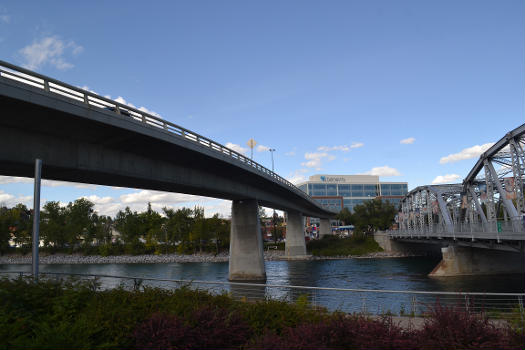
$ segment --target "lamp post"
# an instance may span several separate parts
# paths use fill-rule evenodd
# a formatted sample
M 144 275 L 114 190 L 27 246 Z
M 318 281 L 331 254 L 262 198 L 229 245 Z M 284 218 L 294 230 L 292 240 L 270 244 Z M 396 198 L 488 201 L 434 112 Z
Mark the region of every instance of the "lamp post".
M 270 148 L 269 151 L 271 152 L 272 168 L 272 172 L 274 172 L 274 161 L 273 152 L 274 152 L 277 150 L 275 149 Z
M 276 225 L 277 221 L 275 208 L 273 211 L 273 215 L 272 219 L 273 223 L 273 228 L 274 242 L 277 243 L 277 234 Z M 275 150 L 277 149 L 270 148 L 269 150 L 271 154 L 272 164 L 272 172 L 274 172 L 274 163 L 273 152 L 277 151 Z

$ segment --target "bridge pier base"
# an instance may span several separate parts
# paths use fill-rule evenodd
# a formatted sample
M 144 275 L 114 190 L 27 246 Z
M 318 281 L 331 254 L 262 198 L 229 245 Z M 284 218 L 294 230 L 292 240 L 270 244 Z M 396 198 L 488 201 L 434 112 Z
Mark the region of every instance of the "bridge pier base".
M 293 211 L 288 211 L 287 214 L 286 241 L 285 246 L 285 257 L 289 259 L 304 258 L 306 255 L 306 245 L 305 241 L 304 232 L 303 217 L 301 213 Z
M 266 276 L 264 260 L 262 239 L 258 213 L 258 202 L 254 199 L 249 199 L 245 200 L 232 200 L 232 207 L 231 229 L 230 240 L 229 275 L 229 281 L 266 281 Z
M 455 245 L 450 246 L 441 248 L 442 254 L 442 260 L 429 275 L 433 277 L 442 277 L 468 275 L 483 275 L 513 273 L 525 273 L 524 262 L 525 258 L 523 254 L 511 252 L 467 247 L 462 247 Z
M 321 218 L 320 221 L 320 225 L 319 230 L 320 228 L 319 237 L 321 238 L 326 235 L 330 235 L 331 233 L 330 220 Z

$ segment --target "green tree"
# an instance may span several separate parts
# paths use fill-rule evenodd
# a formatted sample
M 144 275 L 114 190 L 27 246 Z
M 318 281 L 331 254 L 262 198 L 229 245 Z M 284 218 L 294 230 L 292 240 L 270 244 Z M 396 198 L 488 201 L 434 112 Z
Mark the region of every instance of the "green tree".
M 354 208 L 354 213 L 351 217 L 352 223 L 358 232 L 372 233 L 378 230 L 383 230 L 387 229 L 392 225 L 395 215 L 397 212 L 396 208 L 389 202 L 377 198 L 372 200 L 366 201 L 361 205 L 356 205 Z
M 171 244 L 186 244 L 189 240 L 189 235 L 193 225 L 193 211 L 189 208 L 184 207 L 175 211 L 176 210 L 164 207 L 163 211 L 167 218 L 165 225 L 166 233 L 168 237 L 168 241 Z
M 230 222 L 227 220 L 220 218 L 218 212 L 212 217 L 207 220 L 207 227 L 210 236 L 214 238 L 215 244 L 215 248 L 216 254 L 219 254 L 220 250 L 229 246 Z
M 24 248 L 30 248 L 32 236 L 32 221 L 31 212 L 24 204 L 17 204 L 14 208 L 0 207 L 0 254 L 5 253 L 9 248 L 11 239 L 15 244 Z
M 117 214 L 114 221 L 115 229 L 120 233 L 120 237 L 124 244 L 134 244 L 138 242 L 141 235 L 141 229 L 139 219 L 137 212 L 132 212 L 128 206 L 122 211 L 121 209 Z
M 100 216 L 95 213 L 92 218 L 94 223 L 94 236 L 97 244 L 112 244 L 112 233 L 113 221 L 111 217 L 103 215 Z
M 71 237 L 68 236 L 68 232 L 66 229 L 66 208 L 62 207 L 58 201 L 49 201 L 51 202 L 46 202 L 42 208 L 41 215 L 41 219 L 40 232 L 41 238 L 44 242 L 44 246 L 51 246 L 59 248 L 64 248 L 67 244 L 71 242 Z
M 194 245 L 194 248 L 199 247 L 199 251 L 202 252 L 203 250 L 203 246 L 204 242 L 210 238 L 210 233 L 207 226 L 207 222 L 204 216 L 204 208 L 202 207 L 196 206 L 193 211 L 193 216 L 194 220 L 190 234 L 190 239 Z
M 162 229 L 162 226 L 164 222 L 164 218 L 157 212 L 153 210 L 150 203 L 149 203 L 146 211 L 138 214 L 138 220 L 140 224 L 140 234 L 146 241 L 146 248 L 150 248 L 157 249 L 158 245 L 158 242 L 164 240 L 164 233 Z
M 74 245 L 80 242 L 85 246 L 91 246 L 94 240 L 96 232 L 95 223 L 94 203 L 84 198 L 80 198 L 68 204 L 65 210 L 66 224 L 66 235 L 69 244 Z
M 352 213 L 348 210 L 349 209 L 345 207 L 336 215 L 337 220 L 341 221 L 345 224 L 343 225 L 349 225 L 353 222 Z

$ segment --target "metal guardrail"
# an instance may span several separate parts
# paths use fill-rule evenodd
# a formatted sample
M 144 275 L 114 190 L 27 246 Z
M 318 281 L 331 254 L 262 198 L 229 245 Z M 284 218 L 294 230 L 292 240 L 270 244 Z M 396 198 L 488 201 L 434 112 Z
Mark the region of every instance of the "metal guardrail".
M 156 287 L 170 289 L 184 287 L 206 291 L 212 294 L 229 294 L 233 299 L 249 302 L 264 300 L 278 300 L 290 302 L 301 303 L 312 308 L 323 308 L 331 311 L 335 310 L 352 313 L 361 313 L 375 315 L 387 314 L 416 316 L 425 314 L 429 307 L 434 306 L 437 302 L 441 305 L 452 306 L 458 309 L 474 312 L 488 312 L 494 316 L 504 318 L 512 314 L 519 313 L 521 318 L 525 320 L 524 305 L 525 293 L 446 292 L 357 289 L 260 284 L 252 283 L 170 279 L 135 276 L 101 275 L 76 273 L 47 272 L 40 274 L 40 278 L 47 278 L 60 280 L 67 276 L 71 276 L 83 279 L 91 279 L 99 289 L 108 289 L 119 287 L 136 290 L 145 287 Z M 15 277 L 31 276 L 31 272 L 19 271 L 0 271 L 0 274 L 6 274 Z
M 478 239 L 514 240 L 525 240 L 525 227 L 522 221 L 513 220 L 515 221 L 500 221 L 487 225 L 480 223 L 459 223 L 453 225 L 453 232 L 448 231 L 446 226 L 437 224 L 432 226 L 426 225 L 422 227 L 416 227 L 408 229 L 400 229 L 387 231 L 390 237 L 398 237 L 419 238 L 423 237 L 427 238 L 434 237 L 442 238 L 444 237 Z
M 320 205 L 307 194 L 299 189 L 293 184 L 279 175 L 247 157 L 220 144 L 212 140 L 168 121 L 127 105 L 115 101 L 85 90 L 11 64 L 7 62 L 0 60 L 0 77 L 42 89 L 47 92 L 56 94 L 85 104 L 89 107 L 96 107 L 122 117 L 128 118 L 147 126 L 163 130 L 171 135 L 200 146 L 215 151 L 255 170 L 261 175 L 285 186 L 297 194 L 324 210 Z

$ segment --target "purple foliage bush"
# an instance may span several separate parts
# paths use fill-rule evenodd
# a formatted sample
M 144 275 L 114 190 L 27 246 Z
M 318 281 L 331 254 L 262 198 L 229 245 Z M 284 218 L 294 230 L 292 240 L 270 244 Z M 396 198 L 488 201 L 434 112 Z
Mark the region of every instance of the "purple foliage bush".
M 239 310 L 208 306 L 188 313 L 183 317 L 167 314 L 157 313 L 138 325 L 133 334 L 136 347 L 140 349 L 269 349 L 313 350 L 322 349 L 397 349 L 401 350 L 432 349 L 524 349 L 523 334 L 506 327 L 497 327 L 490 323 L 484 315 L 472 314 L 460 309 L 444 307 L 438 304 L 430 310 L 429 317 L 421 329 L 408 329 L 402 328 L 392 322 L 392 318 L 372 319 L 361 316 L 351 316 L 339 313 L 332 314 L 320 321 L 299 324 L 295 326 L 285 327 L 280 334 L 270 331 L 265 332 L 262 336 L 257 337 L 258 332 L 248 325 Z
M 311 324 L 303 324 L 296 327 L 286 329 L 280 337 L 270 332 L 264 335 L 251 344 L 250 349 L 302 349 L 306 350 L 325 349 L 417 349 L 416 343 L 410 336 L 410 332 L 402 329 L 392 323 L 391 319 L 373 320 L 360 316 L 336 315 L 328 321 Z
M 508 327 L 497 327 L 490 323 L 487 317 L 481 314 L 470 313 L 467 311 L 452 307 L 444 307 L 438 303 L 431 309 L 430 316 L 426 321 L 422 330 L 418 331 L 419 344 L 422 349 L 525 349 L 525 341 L 522 334 L 520 335 Z
M 136 328 L 133 335 L 137 349 L 189 349 L 233 349 L 238 348 L 247 341 L 250 335 L 250 330 L 248 326 L 237 313 L 229 313 L 226 309 L 207 307 L 195 311 L 184 319 L 174 315 L 155 313 Z

